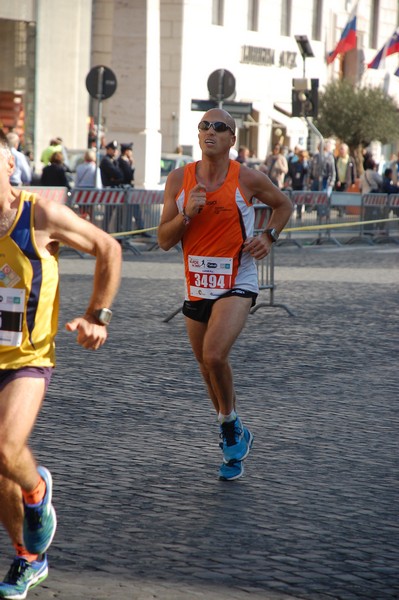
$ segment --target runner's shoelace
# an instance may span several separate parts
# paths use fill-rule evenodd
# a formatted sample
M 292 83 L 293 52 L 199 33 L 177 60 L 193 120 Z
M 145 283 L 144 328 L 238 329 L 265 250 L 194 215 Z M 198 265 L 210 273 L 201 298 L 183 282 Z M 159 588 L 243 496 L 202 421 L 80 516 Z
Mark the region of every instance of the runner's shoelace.
M 43 510 L 41 507 L 37 507 L 33 508 L 25 506 L 25 514 L 28 524 L 30 530 L 36 530 L 40 528 L 42 524 L 42 516 Z
M 224 423 L 221 426 L 222 432 L 221 430 L 220 437 L 225 441 L 227 446 L 235 445 L 239 440 L 240 435 L 241 437 L 242 431 L 241 429 L 235 420 L 234 422 Z
M 30 564 L 26 559 L 22 558 L 16 558 L 13 562 L 4 580 L 5 583 L 10 584 L 16 584 L 19 578 L 24 575 L 25 571 L 29 568 Z

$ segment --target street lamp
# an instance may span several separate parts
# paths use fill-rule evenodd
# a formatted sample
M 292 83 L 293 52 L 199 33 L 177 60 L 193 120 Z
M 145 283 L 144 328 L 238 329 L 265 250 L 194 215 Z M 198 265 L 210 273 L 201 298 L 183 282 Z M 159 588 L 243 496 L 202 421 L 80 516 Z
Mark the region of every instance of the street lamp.
M 324 140 L 322 134 L 308 118 L 310 111 L 306 111 L 306 104 L 309 104 L 314 116 L 317 116 L 317 107 L 318 79 L 311 79 L 311 87 L 310 91 L 305 77 L 305 62 L 307 58 L 315 56 L 312 49 L 309 41 L 307 35 L 296 35 L 295 38 L 300 52 L 303 59 L 303 80 L 298 80 L 294 80 L 293 99 L 293 106 L 294 108 L 296 96 L 299 102 L 299 110 L 297 106 L 296 108 L 305 118 L 309 128 L 320 138 L 319 157 L 319 175 L 318 188 L 322 191 L 322 184 L 323 164 L 324 158 L 323 154 L 324 146 Z
M 297 35 L 296 34 L 295 39 L 299 48 L 301 55 L 303 59 L 303 78 L 305 78 L 305 62 L 306 58 L 315 56 L 312 49 L 309 41 L 307 36 L 305 35 Z

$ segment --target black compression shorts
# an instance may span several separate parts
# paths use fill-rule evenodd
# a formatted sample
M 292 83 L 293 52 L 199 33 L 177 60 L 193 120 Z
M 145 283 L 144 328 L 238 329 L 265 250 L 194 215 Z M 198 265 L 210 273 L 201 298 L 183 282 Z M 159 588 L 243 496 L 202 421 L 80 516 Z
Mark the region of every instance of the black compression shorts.
M 208 322 L 211 315 L 213 304 L 220 299 L 232 296 L 236 296 L 244 298 L 252 298 L 252 307 L 256 305 L 257 293 L 237 288 L 229 291 L 215 299 L 206 299 L 194 301 L 184 301 L 182 311 L 185 316 L 193 320 L 205 323 Z

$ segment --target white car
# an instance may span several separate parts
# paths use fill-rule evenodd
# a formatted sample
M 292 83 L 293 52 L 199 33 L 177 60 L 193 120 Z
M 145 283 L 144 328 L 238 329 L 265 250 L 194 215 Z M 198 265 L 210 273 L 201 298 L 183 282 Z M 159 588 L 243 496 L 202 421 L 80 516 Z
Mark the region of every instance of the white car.
M 192 156 L 180 154 L 170 153 L 162 153 L 161 156 L 160 184 L 160 189 L 164 189 L 165 184 L 167 177 L 172 171 L 189 163 L 195 162 Z

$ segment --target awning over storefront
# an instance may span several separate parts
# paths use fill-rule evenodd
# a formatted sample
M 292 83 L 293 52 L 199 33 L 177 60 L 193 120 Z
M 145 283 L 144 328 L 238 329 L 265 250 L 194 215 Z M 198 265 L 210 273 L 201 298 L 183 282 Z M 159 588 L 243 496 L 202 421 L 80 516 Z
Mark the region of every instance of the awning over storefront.
M 306 137 L 308 133 L 307 123 L 302 119 L 298 117 L 291 117 L 277 108 L 275 104 L 270 113 L 270 117 L 274 122 L 278 123 L 284 127 L 289 137 L 295 136 L 299 136 Z

